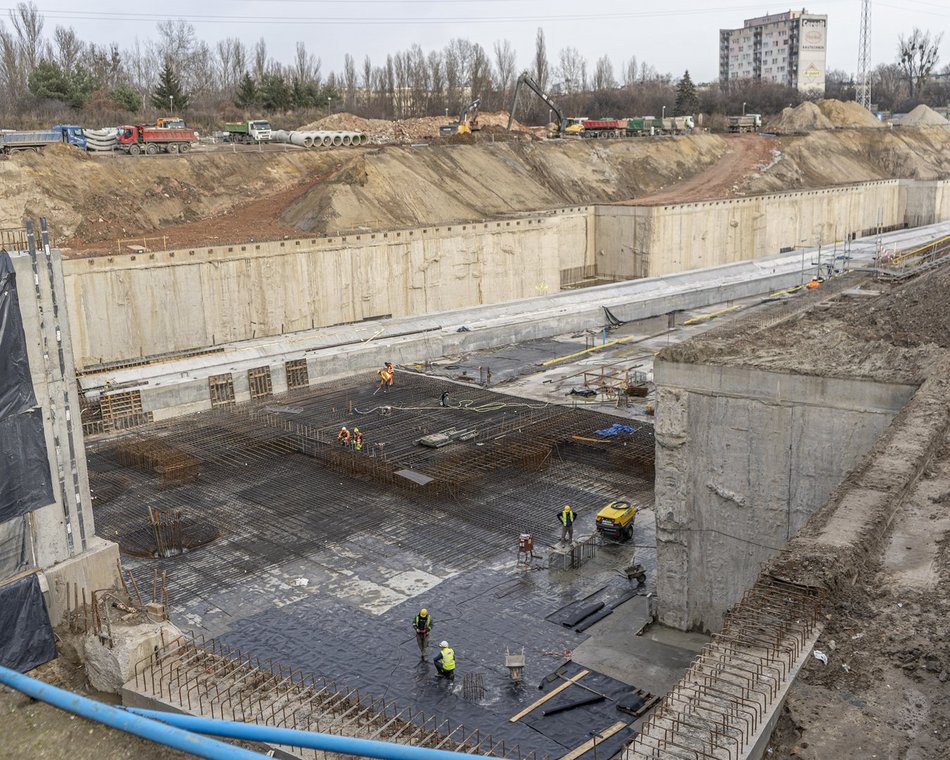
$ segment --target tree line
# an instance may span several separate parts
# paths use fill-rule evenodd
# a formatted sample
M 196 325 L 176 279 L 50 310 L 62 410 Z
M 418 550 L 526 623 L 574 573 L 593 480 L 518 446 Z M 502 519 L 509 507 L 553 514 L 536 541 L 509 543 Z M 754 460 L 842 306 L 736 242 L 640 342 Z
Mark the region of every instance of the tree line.
M 510 109 L 514 85 L 521 71 L 516 50 L 508 40 L 497 40 L 489 49 L 467 39 L 453 38 L 442 49 L 425 51 L 417 44 L 374 61 L 368 54 L 361 61 L 347 53 L 341 71 L 324 71 L 320 59 L 299 41 L 292 62 L 282 64 L 270 52 L 263 37 L 251 46 L 235 36 L 211 44 L 199 38 L 193 25 L 181 20 L 159 21 L 153 38 L 124 47 L 83 42 L 72 28 L 57 25 L 50 32 L 34 2 L 20 2 L 0 24 L 0 116 L 5 127 L 38 125 L 67 120 L 101 124 L 122 123 L 172 112 L 185 112 L 195 126 L 212 127 L 226 119 L 265 116 L 293 127 L 306 118 L 342 110 L 373 118 L 395 119 L 456 113 L 476 96 L 486 111 Z M 745 103 L 748 110 L 768 114 L 801 102 L 802 95 L 794 88 L 754 81 L 698 86 L 686 72 L 677 79 L 632 56 L 617 69 L 607 55 L 590 63 L 574 46 L 549 54 L 543 29 L 538 29 L 531 57 L 524 69 L 561 104 L 565 113 L 595 118 L 686 113 L 737 114 Z M 950 65 L 936 73 L 941 39 L 916 30 L 910 38 L 901 38 L 896 63 L 878 65 L 871 77 L 872 99 L 882 109 L 897 110 L 923 100 L 937 105 L 950 101 Z M 834 70 L 827 76 L 827 96 L 848 99 L 854 95 L 854 78 Z M 525 98 L 517 118 L 530 123 L 545 123 L 548 109 L 534 98 Z

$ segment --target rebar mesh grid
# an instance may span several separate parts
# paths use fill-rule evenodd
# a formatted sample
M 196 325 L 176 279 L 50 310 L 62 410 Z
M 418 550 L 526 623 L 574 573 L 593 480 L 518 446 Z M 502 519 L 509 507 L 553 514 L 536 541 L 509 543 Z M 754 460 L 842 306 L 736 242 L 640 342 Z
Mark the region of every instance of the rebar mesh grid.
M 134 666 L 134 687 L 140 694 L 177 707 L 194 715 L 302 730 L 337 734 L 417 746 L 521 760 L 546 760 L 534 751 L 524 754 L 519 746 L 496 740 L 486 733 L 366 694 L 324 677 L 285 667 L 228 645 L 199 635 L 181 637 L 164 644 Z M 317 750 L 286 747 L 296 757 L 326 760 L 337 755 Z
M 727 616 L 723 630 L 704 648 L 683 677 L 644 724 L 628 750 L 626 758 L 701 758 L 739 760 L 750 749 L 758 731 L 764 726 L 806 644 L 817 633 L 824 596 L 814 589 L 804 589 L 766 577 L 759 579 Z
M 611 426 L 613 418 L 593 412 L 519 401 L 477 388 L 467 388 L 423 376 L 399 374 L 396 388 L 374 396 L 374 380 L 361 377 L 359 387 L 342 383 L 303 389 L 264 401 L 227 406 L 184 419 L 154 423 L 126 436 L 91 443 L 89 461 L 91 482 L 121 479 L 127 488 L 96 504 L 97 531 L 135 555 L 151 508 L 182 516 L 182 525 L 215 525 L 222 537 L 209 546 L 177 557 L 162 557 L 153 561 L 173 578 L 172 603 L 179 603 L 235 585 L 245 575 L 313 554 L 356 535 L 386 542 L 459 572 L 480 565 L 490 555 L 514 549 L 521 532 L 554 541 L 558 528 L 555 515 L 564 502 L 596 511 L 604 502 L 622 497 L 652 506 L 653 436 L 649 425 L 611 438 L 599 438 L 594 431 Z M 128 451 L 143 451 L 146 465 L 152 451 L 179 453 L 197 475 L 193 483 L 165 479 L 148 466 L 124 466 Z M 474 429 L 476 437 L 435 450 L 417 444 L 419 437 L 452 427 Z M 337 434 L 342 424 L 362 429 L 367 443 L 362 451 L 338 445 Z M 423 487 L 397 474 L 401 469 L 421 473 L 434 479 Z M 446 388 L 453 399 L 447 408 L 438 404 Z

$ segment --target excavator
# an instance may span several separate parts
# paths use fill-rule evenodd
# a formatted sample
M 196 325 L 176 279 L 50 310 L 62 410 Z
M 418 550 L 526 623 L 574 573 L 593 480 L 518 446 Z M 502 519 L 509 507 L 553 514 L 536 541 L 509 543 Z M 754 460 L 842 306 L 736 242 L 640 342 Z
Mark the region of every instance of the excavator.
M 478 131 L 481 127 L 477 123 L 481 99 L 477 98 L 462 109 L 458 121 L 440 127 L 440 135 L 444 136 L 461 135 L 470 134 L 474 131 Z
M 565 134 L 565 130 L 568 125 L 568 121 L 556 103 L 527 72 L 523 72 L 518 79 L 515 88 L 513 103 L 510 111 L 507 129 L 510 131 L 515 115 L 522 86 L 526 87 L 541 99 L 556 117 L 556 122 L 549 123 L 549 137 L 561 137 Z

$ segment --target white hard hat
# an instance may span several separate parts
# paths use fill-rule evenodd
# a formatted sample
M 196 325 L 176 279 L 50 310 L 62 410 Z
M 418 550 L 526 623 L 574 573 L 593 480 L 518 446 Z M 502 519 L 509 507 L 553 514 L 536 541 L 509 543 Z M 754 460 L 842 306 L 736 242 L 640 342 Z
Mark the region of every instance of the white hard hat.
M 442 641 L 441 641 L 439 645 L 441 648 L 445 648 L 449 647 L 448 641 L 444 640 Z

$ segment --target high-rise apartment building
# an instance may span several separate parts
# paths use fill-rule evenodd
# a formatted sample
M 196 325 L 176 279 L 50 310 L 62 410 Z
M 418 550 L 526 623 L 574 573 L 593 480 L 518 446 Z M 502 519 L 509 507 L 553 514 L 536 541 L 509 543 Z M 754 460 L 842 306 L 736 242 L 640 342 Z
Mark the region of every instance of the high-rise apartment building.
M 744 79 L 784 84 L 810 95 L 823 95 L 825 86 L 827 25 L 827 15 L 810 14 L 803 10 L 746 19 L 741 29 L 720 29 L 720 82 L 724 85 Z

